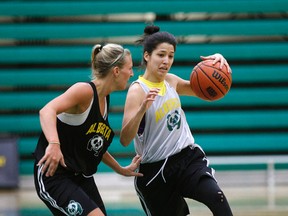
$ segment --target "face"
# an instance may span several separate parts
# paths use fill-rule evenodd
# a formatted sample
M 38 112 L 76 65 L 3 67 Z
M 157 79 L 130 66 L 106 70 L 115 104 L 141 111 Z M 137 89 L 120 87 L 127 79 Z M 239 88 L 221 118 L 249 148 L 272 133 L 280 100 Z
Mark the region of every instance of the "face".
M 117 86 L 118 90 L 123 90 L 125 89 L 130 78 L 131 77 L 134 75 L 133 72 L 133 64 L 131 55 L 126 55 L 125 58 L 125 63 L 122 68 L 118 68 L 118 71 L 116 75 Z
M 150 56 L 148 53 L 144 53 L 144 57 L 147 62 L 147 72 L 154 76 L 157 81 L 161 81 L 164 80 L 166 75 L 169 71 L 173 63 L 174 59 L 174 53 L 175 53 L 173 45 L 172 45 L 168 43 L 160 43 L 152 53 Z

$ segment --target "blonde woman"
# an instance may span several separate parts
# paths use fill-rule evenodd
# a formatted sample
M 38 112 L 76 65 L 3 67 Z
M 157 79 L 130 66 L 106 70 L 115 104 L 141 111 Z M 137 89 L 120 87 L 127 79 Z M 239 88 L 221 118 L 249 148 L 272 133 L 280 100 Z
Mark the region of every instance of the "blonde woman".
M 109 94 L 114 91 L 124 90 L 129 79 L 133 75 L 132 66 L 132 60 L 130 51 L 117 44 L 108 44 L 104 46 L 95 45 L 92 50 L 92 77 L 91 82 L 80 82 L 73 85 L 65 92 L 48 103 L 40 110 L 40 120 L 42 131 L 34 154 L 36 158 L 34 172 L 36 190 L 40 198 L 48 207 L 54 215 L 77 215 L 100 216 L 106 215 L 106 210 L 92 175 L 96 173 L 98 164 L 102 161 L 118 173 L 125 176 L 141 176 L 140 173 L 134 172 L 140 162 L 140 156 L 135 156 L 129 166 L 125 167 L 121 167 L 113 157 L 109 154 L 107 150 L 113 139 L 114 133 L 108 122 Z

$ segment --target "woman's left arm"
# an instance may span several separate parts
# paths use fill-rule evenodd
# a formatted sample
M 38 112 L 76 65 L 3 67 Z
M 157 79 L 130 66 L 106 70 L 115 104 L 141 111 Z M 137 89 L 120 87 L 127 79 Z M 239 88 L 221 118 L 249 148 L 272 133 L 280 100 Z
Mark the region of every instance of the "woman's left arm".
M 111 168 L 117 173 L 122 175 L 125 176 L 135 176 L 140 177 L 144 175 L 142 174 L 134 171 L 138 168 L 141 161 L 141 157 L 138 155 L 135 156 L 132 160 L 131 164 L 125 167 L 122 167 L 108 151 L 106 151 L 106 152 L 103 156 L 102 161 Z
M 170 85 L 174 87 L 179 95 L 182 95 L 195 96 L 195 94 L 192 89 L 190 84 L 190 80 L 185 80 L 173 74 L 167 74 L 166 79 L 166 81 L 168 81 Z M 229 73 L 232 73 L 232 71 L 227 61 L 221 54 L 217 53 L 212 55 L 206 56 L 200 56 L 202 60 L 214 60 L 213 63 L 213 64 L 217 64 L 215 63 L 220 62 L 220 69 L 222 69 L 224 65 L 227 67 Z
M 218 62 L 220 62 L 220 69 L 222 69 L 224 65 L 227 67 L 229 73 L 232 73 L 232 71 L 227 61 L 223 56 L 224 55 L 222 55 L 218 53 L 215 54 L 207 56 L 201 56 L 199 57 L 203 60 L 214 60 L 213 63 L 213 65 L 217 63 Z

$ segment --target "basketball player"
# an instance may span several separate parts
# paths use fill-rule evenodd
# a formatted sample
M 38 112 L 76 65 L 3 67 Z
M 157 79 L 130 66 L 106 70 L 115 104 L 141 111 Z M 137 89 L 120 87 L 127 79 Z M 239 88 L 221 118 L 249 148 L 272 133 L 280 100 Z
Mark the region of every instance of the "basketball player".
M 195 96 L 188 80 L 184 80 L 175 75 L 169 73 L 170 67 L 172 66 L 176 49 L 176 40 L 174 36 L 167 32 L 161 32 L 158 26 L 147 26 L 144 31 L 144 35 L 138 42 L 143 45 L 143 61 L 145 68 L 144 74 L 137 79 L 130 87 L 128 91 L 124 112 L 123 125 L 120 137 L 121 144 L 125 146 L 130 144 L 133 139 L 136 151 L 142 158 L 139 170 L 144 176 L 140 178 L 135 177 L 135 188 L 145 213 L 150 216 L 183 216 L 189 214 L 189 210 L 184 198 L 190 198 L 203 203 L 212 211 L 214 216 L 231 216 L 232 212 L 223 191 L 220 189 L 214 176 L 214 170 L 208 166 L 208 161 L 203 150 L 195 142 L 181 106 L 179 95 L 186 95 Z M 224 57 L 220 53 L 206 57 L 202 57 L 203 60 L 210 59 L 214 60 L 214 64 L 219 61 L 221 69 L 225 64 L 231 73 L 230 67 Z
M 108 122 L 109 94 L 114 91 L 120 90 L 124 90 L 130 77 L 133 76 L 131 55 L 129 50 L 123 48 L 122 46 L 114 44 L 108 44 L 104 46 L 95 45 L 92 50 L 92 79 L 90 83 L 79 82 L 71 86 L 67 91 L 44 106 L 40 111 L 40 119 L 42 130 L 35 152 L 36 161 L 35 162 L 34 172 L 35 186 L 39 197 L 48 207 L 53 214 L 58 216 L 63 215 L 77 215 L 100 216 L 106 215 L 106 211 L 93 177 L 101 160 L 113 169 L 118 173 L 125 176 L 141 176 L 141 174 L 134 172 L 140 162 L 140 156 L 135 156 L 130 165 L 126 167 L 121 167 L 113 157 L 109 154 L 107 150 L 113 139 L 114 133 Z

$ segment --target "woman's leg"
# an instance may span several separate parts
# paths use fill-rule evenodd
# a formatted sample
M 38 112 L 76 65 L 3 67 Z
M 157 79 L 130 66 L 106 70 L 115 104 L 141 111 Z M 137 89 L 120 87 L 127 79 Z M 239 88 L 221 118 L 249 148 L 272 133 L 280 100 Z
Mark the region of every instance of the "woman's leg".
M 208 176 L 202 176 L 199 180 L 199 181 L 196 188 L 195 193 L 192 198 L 196 200 L 205 204 L 212 211 L 214 216 L 231 216 L 233 215 L 228 202 L 223 192 L 218 185 L 216 181 L 212 178 Z

